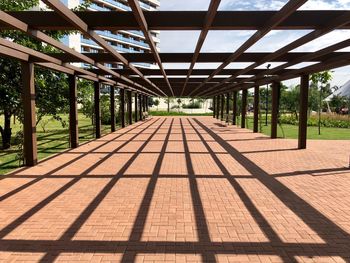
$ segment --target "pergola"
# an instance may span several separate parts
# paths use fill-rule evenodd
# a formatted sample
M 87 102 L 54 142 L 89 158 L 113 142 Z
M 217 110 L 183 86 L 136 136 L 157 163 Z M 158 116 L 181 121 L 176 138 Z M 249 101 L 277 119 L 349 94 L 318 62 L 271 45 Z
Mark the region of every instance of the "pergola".
M 117 12 L 89 11 L 73 12 L 58 0 L 43 0 L 53 11 L 0 12 L 0 30 L 18 30 L 58 49 L 60 53 L 45 54 L 20 45 L 5 39 L 0 39 L 0 55 L 17 59 L 22 62 L 25 155 L 26 165 L 32 166 L 37 163 L 35 124 L 34 65 L 69 74 L 70 98 L 70 144 L 73 148 L 78 146 L 77 98 L 77 78 L 89 79 L 95 83 L 95 94 L 96 138 L 101 136 L 99 97 L 101 84 L 111 86 L 111 130 L 115 131 L 115 87 L 120 88 L 121 104 L 121 125 L 125 128 L 125 89 L 127 94 L 128 115 L 129 123 L 132 122 L 131 107 L 132 91 L 135 95 L 135 121 L 142 120 L 142 111 L 147 111 L 149 96 L 169 97 L 174 96 L 213 98 L 213 117 L 223 118 L 224 112 L 229 113 L 229 107 L 224 108 L 224 101 L 233 97 L 233 123 L 235 123 L 237 111 L 237 92 L 242 90 L 242 100 L 241 127 L 245 128 L 245 117 L 248 89 L 254 88 L 254 132 L 258 132 L 259 86 L 272 84 L 271 138 L 277 138 L 280 81 L 300 77 L 300 99 L 299 138 L 298 145 L 300 149 L 306 148 L 307 116 L 309 74 L 350 64 L 350 53 L 338 51 L 350 45 L 350 40 L 339 42 L 314 52 L 293 52 L 293 50 L 334 30 L 350 28 L 350 11 L 297 11 L 308 0 L 291 0 L 278 11 L 217 11 L 221 0 L 211 0 L 208 11 L 161 11 L 143 12 L 137 0 L 128 0 L 132 12 Z M 201 30 L 194 53 L 159 53 L 149 30 Z M 255 30 L 254 34 L 237 49 L 231 53 L 200 53 L 209 30 Z M 105 40 L 98 35 L 94 30 L 141 30 L 150 48 L 151 53 L 120 53 Z M 246 51 L 272 30 L 310 30 L 310 32 L 274 52 L 266 53 L 252 53 Z M 78 30 L 86 37 L 92 40 L 103 49 L 103 53 L 81 53 L 68 47 L 45 34 L 43 30 Z M 164 69 L 162 63 L 190 63 L 189 69 Z M 221 63 L 216 69 L 194 69 L 195 63 L 210 62 Z M 135 66 L 135 62 L 155 63 L 160 69 L 142 69 Z M 239 69 L 226 69 L 231 62 L 251 62 L 249 66 Z M 282 64 L 271 69 L 261 69 L 257 67 L 270 62 L 282 62 Z M 315 62 L 310 66 L 294 69 L 289 68 L 303 62 Z M 105 63 L 121 63 L 124 67 L 120 69 L 108 68 Z M 91 65 L 90 69 L 74 66 L 75 61 Z

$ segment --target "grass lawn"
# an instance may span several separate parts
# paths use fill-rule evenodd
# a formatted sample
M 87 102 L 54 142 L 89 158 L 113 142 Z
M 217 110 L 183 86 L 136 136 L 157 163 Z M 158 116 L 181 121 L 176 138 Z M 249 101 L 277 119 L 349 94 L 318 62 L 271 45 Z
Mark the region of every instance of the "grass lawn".
M 51 120 L 45 128 L 47 132 L 43 132 L 40 123 L 37 127 L 38 155 L 39 160 L 49 156 L 56 153 L 63 151 L 69 147 L 69 134 L 68 127 L 62 128 L 61 123 L 55 120 Z M 20 161 L 16 160 L 17 150 L 16 145 L 13 145 L 10 149 L 4 150 L 0 150 L 0 175 L 8 172 L 19 167 L 19 162 Z M 90 119 L 86 118 L 84 115 L 79 113 L 79 142 L 82 143 L 94 139 L 94 130 Z M 14 126 L 12 123 L 12 135 L 15 136 L 15 133 L 21 128 L 18 121 Z M 110 126 L 102 125 L 102 134 L 107 134 L 110 130 Z M 63 115 L 62 118 L 68 122 L 68 115 Z M 3 118 L 1 118 L 0 124 L 3 125 Z M 45 117 L 46 120 L 50 119 L 50 117 Z
M 150 115 L 155 116 L 212 116 L 213 113 L 212 112 L 204 113 L 189 113 L 174 111 L 166 112 L 168 111 L 150 111 Z
M 321 135 L 318 135 L 318 127 L 309 126 L 307 132 L 307 139 L 332 140 L 350 140 L 350 128 L 335 128 L 321 127 Z M 298 126 L 286 124 L 282 124 L 282 128 L 278 125 L 278 137 L 285 138 L 294 139 L 298 139 Z M 265 126 L 265 122 L 263 122 L 262 129 L 262 133 L 266 135 L 270 136 L 271 128 L 270 124 L 267 126 Z M 248 116 L 247 128 L 253 130 L 253 118 Z M 240 123 L 239 117 L 237 123 Z M 284 131 L 284 137 L 282 130 Z

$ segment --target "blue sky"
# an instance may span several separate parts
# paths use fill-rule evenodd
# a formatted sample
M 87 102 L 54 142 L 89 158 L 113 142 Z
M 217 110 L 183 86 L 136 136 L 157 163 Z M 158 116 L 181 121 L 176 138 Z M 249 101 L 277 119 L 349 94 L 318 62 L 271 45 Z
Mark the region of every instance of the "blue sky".
M 201 51 L 204 52 L 233 52 L 256 31 L 210 31 Z M 198 31 L 161 31 L 160 37 L 161 41 L 160 47 L 162 52 L 193 52 L 200 32 Z M 247 52 L 272 52 L 310 32 L 306 30 L 291 31 L 285 32 L 276 30 L 271 32 L 248 50 Z M 279 10 L 287 1 L 285 0 L 222 0 L 218 10 Z M 337 30 L 293 51 L 298 52 L 306 51 L 310 52 L 318 50 L 331 44 L 337 42 L 350 38 L 350 30 Z M 207 10 L 210 0 L 160 0 L 161 5 L 160 10 Z M 298 10 L 335 10 L 337 9 L 350 10 L 350 0 L 309 0 Z M 334 70 L 332 85 L 336 85 L 340 86 L 350 79 L 350 66 L 339 68 Z M 211 63 L 197 63 L 195 68 L 215 68 L 219 64 Z M 166 63 L 165 68 L 188 68 L 189 64 L 178 64 Z M 232 63 L 228 68 L 241 68 L 250 64 L 244 63 Z M 292 85 L 298 83 L 297 79 L 284 82 L 287 85 Z M 296 68 L 308 65 L 307 63 L 302 65 L 296 65 Z M 273 66 L 279 65 L 274 62 Z M 350 51 L 348 47 L 345 51 Z M 265 64 L 260 67 L 265 67 Z

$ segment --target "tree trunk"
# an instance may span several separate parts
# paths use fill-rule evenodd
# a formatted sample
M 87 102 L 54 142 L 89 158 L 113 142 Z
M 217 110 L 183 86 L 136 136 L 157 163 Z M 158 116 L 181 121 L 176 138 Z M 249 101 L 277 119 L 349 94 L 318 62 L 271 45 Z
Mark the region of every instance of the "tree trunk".
M 10 148 L 11 144 L 11 135 L 12 131 L 11 124 L 11 114 L 9 111 L 5 110 L 4 113 L 4 127 L 3 129 L 0 125 L 0 131 L 2 138 L 3 149 L 6 149 Z
M 170 100 L 168 99 L 167 106 L 167 110 L 169 114 L 170 111 Z

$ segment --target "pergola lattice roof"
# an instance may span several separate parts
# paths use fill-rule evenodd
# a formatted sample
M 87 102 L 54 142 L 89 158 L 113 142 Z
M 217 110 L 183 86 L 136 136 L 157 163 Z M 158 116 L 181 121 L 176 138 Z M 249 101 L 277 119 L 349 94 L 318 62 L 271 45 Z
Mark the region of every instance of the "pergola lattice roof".
M 308 0 L 291 0 L 278 11 L 218 11 L 220 0 L 211 0 L 208 11 L 161 11 L 143 12 L 136 0 L 128 0 L 132 12 L 114 12 L 94 11 L 74 12 L 70 10 L 58 0 L 43 0 L 53 11 L 0 12 L 0 30 L 9 29 L 19 30 L 59 49 L 63 53 L 44 54 L 24 47 L 4 39 L 0 39 L 0 54 L 21 60 L 33 62 L 39 65 L 88 79 L 137 91 L 143 94 L 161 96 L 211 96 L 234 90 L 246 89 L 255 86 L 298 77 L 302 75 L 343 66 L 350 64 L 350 52 L 336 52 L 349 46 L 350 40 L 343 41 L 314 52 L 293 52 L 293 50 L 334 30 L 350 28 L 350 11 L 341 10 L 313 11 L 296 11 Z M 149 30 L 201 30 L 194 53 L 158 53 Z M 124 54 L 119 52 L 93 30 L 142 30 L 152 53 L 135 54 Z M 209 30 L 256 30 L 253 35 L 236 50 L 231 53 L 200 53 Z M 307 29 L 312 31 L 274 52 L 247 53 L 247 50 L 259 41 L 271 30 L 299 30 Z M 96 43 L 103 49 L 103 53 L 80 53 L 47 36 L 42 30 L 78 30 Z M 202 62 L 217 62 L 221 64 L 215 69 L 194 69 L 195 64 Z M 190 63 L 189 69 L 164 69 L 163 63 Z M 141 69 L 135 66 L 134 62 L 156 63 L 160 69 Z M 240 69 L 226 69 L 231 62 L 250 62 L 250 66 Z M 268 70 L 258 69 L 257 67 L 269 62 L 280 62 L 283 64 Z M 71 62 L 80 62 L 91 65 L 93 69 L 85 69 L 72 66 Z M 104 63 L 122 63 L 125 69 L 113 69 L 106 67 Z M 303 62 L 314 62 L 313 65 L 295 69 L 288 68 Z M 227 74 L 231 77 L 222 77 Z

